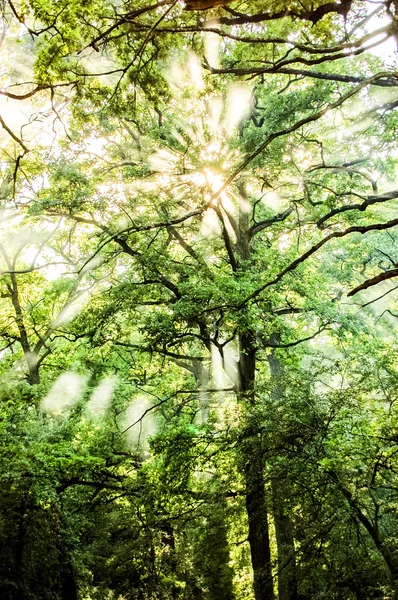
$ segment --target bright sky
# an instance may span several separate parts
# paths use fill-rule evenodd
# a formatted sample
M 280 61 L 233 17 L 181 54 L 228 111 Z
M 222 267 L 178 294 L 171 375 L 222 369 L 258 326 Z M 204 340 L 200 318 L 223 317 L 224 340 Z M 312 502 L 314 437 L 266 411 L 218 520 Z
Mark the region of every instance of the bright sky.
M 398 57 L 396 40 L 390 37 L 389 39 L 378 46 L 370 50 L 370 52 L 384 60 L 387 66 L 389 66 L 396 62 Z M 367 28 L 370 33 L 374 31 L 390 24 L 392 20 L 386 16 L 375 15 L 368 21 Z M 366 3 L 368 14 L 372 13 L 374 10 L 374 4 Z

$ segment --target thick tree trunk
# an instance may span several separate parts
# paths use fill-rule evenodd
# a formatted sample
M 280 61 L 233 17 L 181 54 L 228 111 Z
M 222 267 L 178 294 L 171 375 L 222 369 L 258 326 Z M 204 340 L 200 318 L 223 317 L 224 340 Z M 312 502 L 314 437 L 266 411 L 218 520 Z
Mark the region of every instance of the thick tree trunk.
M 274 599 L 268 521 L 268 513 L 264 488 L 263 467 L 263 460 L 261 443 L 253 428 L 249 425 L 242 448 L 244 467 L 246 504 L 249 532 L 248 536 L 251 554 L 251 559 L 253 570 L 255 600 L 270 600 Z M 254 336 L 249 332 L 240 334 L 239 385 L 239 391 L 238 396 L 241 402 L 247 402 L 253 405 L 255 401 L 254 394 L 255 372 L 255 360 L 256 352 L 254 342 Z
M 298 600 L 295 548 L 294 544 L 293 529 L 291 520 L 285 509 L 285 491 L 278 480 L 274 479 L 272 483 L 273 509 L 273 515 L 275 527 L 278 553 L 278 600 Z
M 273 600 L 274 596 L 268 521 L 268 511 L 264 486 L 264 462 L 261 441 L 258 436 L 257 428 L 249 423 L 246 431 L 241 449 L 241 456 L 243 460 L 244 468 L 246 509 L 248 520 L 248 534 L 253 572 L 255 600 Z M 257 348 L 256 333 L 244 325 L 239 335 L 239 351 L 237 392 L 238 400 L 242 405 L 255 405 L 256 348 Z M 250 215 L 247 209 L 248 200 L 244 182 L 239 185 L 239 190 L 242 200 L 239 210 L 238 229 L 235 250 L 238 258 L 237 265 L 244 267 L 245 262 L 250 259 L 251 248 Z M 244 323 L 245 315 L 243 310 L 241 316 Z
M 286 509 L 286 491 L 281 483 L 279 479 L 274 478 L 272 482 L 273 513 L 276 535 L 278 554 L 278 596 L 279 600 L 298 600 L 298 594 L 296 562 L 292 521 Z M 273 350 L 268 356 L 268 361 L 273 382 L 273 388 L 271 392 L 272 397 L 276 400 L 282 400 L 284 395 L 284 391 L 281 380 L 283 372 L 282 365 Z M 279 336 L 274 334 L 273 341 L 278 342 Z
M 58 503 L 53 503 L 52 511 L 56 514 L 58 529 L 53 533 L 57 535 L 57 543 L 59 572 L 60 586 L 60 592 L 61 600 L 78 600 L 78 588 L 74 572 L 72 556 L 69 546 L 67 533 L 64 531 L 63 520 L 62 498 Z
M 271 558 L 269 538 L 268 517 L 264 488 L 263 471 L 262 459 L 258 455 L 258 451 L 252 443 L 247 446 L 248 451 L 245 460 L 246 507 L 248 519 L 249 532 L 248 536 L 251 554 L 251 559 L 253 571 L 255 600 L 272 600 L 274 597 L 271 564 Z
M 28 383 L 31 385 L 35 385 L 40 383 L 39 367 L 37 363 L 37 361 L 30 360 L 26 362 L 28 362 L 29 372 L 27 379 Z
M 77 600 L 78 597 L 77 592 L 77 588 L 72 565 L 70 560 L 67 559 L 63 567 L 61 575 L 62 596 L 62 600 Z

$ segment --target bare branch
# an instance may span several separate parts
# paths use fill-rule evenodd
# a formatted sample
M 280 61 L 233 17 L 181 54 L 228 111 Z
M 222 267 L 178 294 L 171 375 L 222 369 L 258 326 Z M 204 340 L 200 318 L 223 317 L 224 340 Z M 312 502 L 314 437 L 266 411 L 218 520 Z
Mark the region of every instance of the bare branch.
M 4 130 L 11 136 L 13 140 L 23 148 L 24 152 L 24 153 L 28 153 L 29 149 L 17 135 L 13 133 L 13 132 L 6 124 L 1 116 L 0 117 L 0 123 Z

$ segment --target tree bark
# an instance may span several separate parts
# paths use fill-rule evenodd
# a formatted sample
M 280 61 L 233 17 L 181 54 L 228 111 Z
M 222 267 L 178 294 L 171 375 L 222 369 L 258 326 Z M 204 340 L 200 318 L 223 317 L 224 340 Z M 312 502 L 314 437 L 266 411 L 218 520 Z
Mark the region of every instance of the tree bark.
M 286 491 L 278 478 L 273 478 L 272 483 L 273 509 L 273 515 L 275 528 L 278 553 L 278 596 L 279 600 L 298 600 L 298 591 L 296 561 L 292 521 L 286 509 Z M 272 353 L 268 355 L 268 362 L 273 383 L 271 393 L 271 397 L 276 400 L 282 400 L 284 396 L 284 391 L 281 379 L 283 372 L 282 365 L 272 349 Z M 280 339 L 277 333 L 272 336 L 274 344 Z
M 274 600 L 268 521 L 268 513 L 264 487 L 263 468 L 263 460 L 261 444 L 255 429 L 249 425 L 247 429 L 242 449 L 244 465 L 246 512 L 247 510 L 249 532 L 248 536 L 251 554 L 251 559 L 253 571 L 255 600 Z M 249 332 L 240 334 L 239 385 L 238 399 L 242 402 L 248 402 L 252 405 L 254 404 L 255 362 L 256 352 L 254 342 L 254 335 Z
M 264 485 L 264 462 L 261 442 L 256 425 L 249 422 L 244 433 L 241 451 L 245 484 L 245 498 L 248 521 L 248 534 L 253 572 L 253 584 L 255 600 L 273 600 L 274 596 L 268 518 L 268 510 Z M 237 399 L 243 406 L 247 405 L 254 407 L 256 403 L 255 394 L 256 360 L 257 343 L 255 331 L 251 330 L 249 325 L 245 323 L 245 310 L 241 315 L 243 324 L 239 336 L 239 359 L 237 364 L 238 380 L 236 384 Z M 239 191 L 241 198 L 238 223 L 233 216 L 226 212 L 231 225 L 238 236 L 231 252 L 235 252 L 237 257 L 236 265 L 244 269 L 246 261 L 250 260 L 251 248 L 250 215 L 247 209 L 248 200 L 244 181 L 239 184 Z
M 37 358 L 30 345 L 29 338 L 24 320 L 24 313 L 20 302 L 20 298 L 17 278 L 15 274 L 11 273 L 10 278 L 12 284 L 7 286 L 15 312 L 15 321 L 19 331 L 19 339 L 24 355 L 28 370 L 27 380 L 30 385 L 34 385 L 40 383 L 39 370 L 39 366 Z
M 65 562 L 61 575 L 62 596 L 62 600 L 78 600 L 76 581 L 75 580 L 72 563 L 68 558 Z
M 258 456 L 258 452 L 253 443 L 247 447 L 245 470 L 245 477 L 246 493 L 245 497 L 248 520 L 249 534 L 248 536 L 250 548 L 254 583 L 253 582 L 255 600 L 273 600 L 274 596 L 271 563 L 271 557 L 269 540 L 268 515 L 264 490 L 264 482 L 262 468 L 262 461 Z
M 275 528 L 278 553 L 278 600 L 298 600 L 296 561 L 292 522 L 285 509 L 286 502 L 285 491 L 277 479 L 272 479 L 273 515 Z

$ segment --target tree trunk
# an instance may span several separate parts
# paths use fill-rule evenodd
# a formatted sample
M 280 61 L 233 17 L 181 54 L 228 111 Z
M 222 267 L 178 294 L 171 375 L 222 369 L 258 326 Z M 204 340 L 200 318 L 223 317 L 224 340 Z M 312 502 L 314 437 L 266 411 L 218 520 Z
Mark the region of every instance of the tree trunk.
M 61 579 L 62 593 L 62 600 L 77 600 L 78 597 L 77 592 L 77 588 L 72 564 L 68 557 L 62 567 Z
M 256 425 L 248 423 L 241 448 L 241 455 L 244 467 L 246 509 L 248 520 L 248 534 L 253 572 L 253 582 L 255 600 L 273 600 L 274 596 L 268 521 L 268 511 L 264 486 L 264 462 L 261 442 Z M 238 381 L 236 385 L 238 401 L 243 405 L 255 406 L 256 350 L 257 346 L 256 335 L 245 322 L 245 310 L 241 314 L 243 325 L 239 335 L 239 360 L 237 365 Z M 240 182 L 239 190 L 242 201 L 239 210 L 238 229 L 235 249 L 238 259 L 237 264 L 244 268 L 245 262 L 250 259 L 251 245 L 250 214 L 246 207 L 248 203 L 245 182 Z
M 39 366 L 36 359 L 31 358 L 33 359 L 28 358 L 30 359 L 27 359 L 28 364 L 29 372 L 27 379 L 28 383 L 31 385 L 36 385 L 40 383 Z
M 278 553 L 278 596 L 279 600 L 297 600 L 298 594 L 296 563 L 293 529 L 292 522 L 286 509 L 286 491 L 278 478 L 272 479 L 273 513 Z M 268 362 L 273 382 L 273 386 L 271 392 L 271 397 L 276 400 L 282 400 L 284 396 L 284 391 L 281 379 L 283 372 L 282 365 L 273 350 L 268 356 Z M 281 339 L 275 333 L 272 337 L 272 341 L 276 343 Z
M 268 521 L 268 513 L 265 495 L 263 472 L 263 460 L 261 444 L 255 428 L 249 425 L 246 432 L 242 450 L 244 465 L 246 510 L 247 510 L 249 532 L 248 536 L 251 554 L 251 559 L 253 570 L 255 600 L 270 600 L 274 599 Z M 255 401 L 254 394 L 255 372 L 255 352 L 254 337 L 250 332 L 240 334 L 239 385 L 238 399 L 243 403 L 247 402 L 252 405 Z
M 71 551 L 69 545 L 68 535 L 64 527 L 64 521 L 62 503 L 62 499 L 59 497 L 59 503 L 54 503 L 51 510 L 56 514 L 57 530 L 53 532 L 57 535 L 58 562 L 59 568 L 59 573 L 61 600 L 78 600 L 78 590 L 75 576 Z
M 245 460 L 246 509 L 248 518 L 249 534 L 248 536 L 251 554 L 251 559 L 253 571 L 255 600 L 270 600 L 274 599 L 271 563 L 271 557 L 269 540 L 268 515 L 264 490 L 263 468 L 261 457 L 258 456 L 258 448 L 256 449 L 253 444 L 248 444 Z
M 278 553 L 278 600 L 298 600 L 295 548 L 294 544 L 293 529 L 291 520 L 285 509 L 285 491 L 282 487 L 277 479 L 273 479 L 272 484 L 273 508 L 273 515 L 275 527 Z

